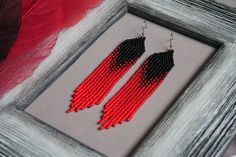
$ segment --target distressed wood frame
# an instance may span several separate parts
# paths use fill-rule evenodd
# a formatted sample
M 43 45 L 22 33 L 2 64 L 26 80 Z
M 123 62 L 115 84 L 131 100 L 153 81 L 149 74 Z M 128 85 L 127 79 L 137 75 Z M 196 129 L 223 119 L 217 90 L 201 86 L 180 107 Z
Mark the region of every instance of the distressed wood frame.
M 75 27 L 63 33 L 57 44 L 58 48 L 40 65 L 32 76 L 9 92 L 0 100 L 0 156 L 63 156 L 97 156 L 105 156 L 58 130 L 35 118 L 24 111 L 26 107 L 73 63 L 96 39 L 101 34 L 128 11 L 139 16 L 169 28 L 218 48 L 218 50 L 204 66 L 187 88 L 183 91 L 162 118 L 150 131 L 143 141 L 141 141 L 138 147 L 133 150 L 132 156 L 146 156 L 150 157 L 165 156 L 171 157 L 180 156 L 221 156 L 236 133 L 236 33 L 236 10 L 227 6 L 211 0 L 126 0 L 105 0 L 102 4 L 91 12 Z M 74 38 L 76 41 L 64 43 L 65 39 Z M 59 50 L 64 52 L 60 55 Z

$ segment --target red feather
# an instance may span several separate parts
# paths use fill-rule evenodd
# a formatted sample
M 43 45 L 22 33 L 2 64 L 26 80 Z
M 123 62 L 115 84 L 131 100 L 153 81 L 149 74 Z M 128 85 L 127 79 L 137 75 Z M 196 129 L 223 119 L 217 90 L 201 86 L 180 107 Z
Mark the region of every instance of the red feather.
M 7 55 L 10 49 L 14 43 L 16 39 L 20 28 L 21 20 L 21 0 L 1 0 L 0 3 L 0 62 L 7 57 Z
M 67 28 L 77 23 L 86 13 L 90 9 L 94 7 L 99 4 L 101 0 L 39 0 L 22 0 L 22 23 L 20 27 L 19 35 L 14 45 L 9 52 L 7 58 L 0 66 L 0 95 L 1 95 L 13 87 L 17 84 L 21 82 L 26 78 L 31 75 L 34 70 L 41 61 L 49 55 L 52 49 L 56 42 L 55 36 L 56 38 L 62 29 Z M 51 38 L 54 40 L 49 41 Z

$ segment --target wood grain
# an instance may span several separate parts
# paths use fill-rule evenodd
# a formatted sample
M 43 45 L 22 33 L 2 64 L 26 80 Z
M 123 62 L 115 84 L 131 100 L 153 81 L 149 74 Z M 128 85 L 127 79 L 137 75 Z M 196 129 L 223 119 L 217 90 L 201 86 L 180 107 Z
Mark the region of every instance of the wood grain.
M 210 157 L 221 156 L 224 151 L 236 133 L 236 63 L 236 10 L 232 8 L 210 0 L 127 0 L 128 6 L 130 12 L 191 37 L 220 48 L 204 67 L 192 83 L 177 100 L 170 109 L 157 124 L 140 145 L 134 152 L 133 156 L 146 156 L 151 157 L 166 156 L 170 157 L 181 156 L 205 156 Z M 79 142 L 27 114 L 23 110 L 85 51 L 92 42 L 127 11 L 127 4 L 122 0 L 105 0 L 102 5 L 94 10 L 78 25 L 62 34 L 54 51 L 45 62 L 40 65 L 32 77 L 28 79 L 4 96 L 0 101 L 0 148 L 1 156 L 103 156 L 93 150 L 88 148 Z
M 185 91 L 179 99 L 174 103 L 173 107 L 169 110 L 158 124 L 147 137 L 134 154 L 134 156 L 166 156 L 170 157 L 175 156 L 216 156 L 222 153 L 222 152 L 234 136 L 235 135 L 236 123 L 235 124 L 236 116 L 236 73 L 235 69 L 236 65 L 236 44 L 226 44 L 220 48 L 217 54 L 215 54 L 199 75 Z
M 100 153 L 90 148 L 78 141 L 37 119 L 23 111 L 28 105 L 58 77 L 100 36 L 105 30 L 126 13 L 127 9 L 126 2 L 119 0 L 105 0 L 100 6 L 90 12 L 90 14 L 78 24 L 72 28 L 62 33 L 59 38 L 58 41 L 51 54 L 46 60 L 41 63 L 32 76 L 5 95 L 0 101 L 0 156 L 17 156 L 40 157 L 44 156 L 59 157 L 79 156 L 84 157 L 92 157 L 105 156 Z
M 52 84 L 54 80 L 60 76 L 70 65 L 74 63 L 87 48 L 107 29 L 115 22 L 127 12 L 127 8 L 126 3 L 122 0 L 113 0 L 111 1 L 107 0 L 102 3 L 102 5 L 94 10 L 84 19 L 75 26 L 68 30 L 61 33 L 58 40 L 56 45 L 53 49 L 49 57 L 43 61 L 35 71 L 33 75 L 22 83 L 6 94 L 0 100 L 0 109 L 6 107 L 15 107 L 23 109 L 27 107 L 37 96 Z
M 230 7 L 210 0 L 154 0 L 128 0 L 129 11 L 137 15 L 159 24 L 191 37 L 206 43 L 210 45 L 218 47 L 223 44 L 227 42 L 234 42 L 236 39 L 236 9 Z
M 175 0 L 171 1 L 167 0 L 128 0 L 129 10 L 135 14 L 172 29 L 214 46 L 221 47 L 212 58 L 208 62 L 188 88 L 182 94 L 173 105 L 171 109 L 166 113 L 162 119 L 153 129 L 141 144 L 134 152 L 133 156 L 166 156 L 170 157 L 179 156 L 220 156 L 224 151 L 236 133 L 236 125 L 235 121 L 236 117 L 236 50 L 235 42 L 236 32 L 236 10 L 227 6 L 221 5 L 213 1 L 201 0 L 194 1 L 186 0 Z
M 72 139 L 72 138 L 54 129 L 41 121 L 36 119 L 30 115 L 24 112 L 13 109 L 14 110 L 9 110 L 0 114 L 0 122 L 1 120 L 0 127 L 0 156 L 4 155 L 12 157 L 40 157 L 44 156 L 51 157 L 68 157 L 66 156 L 75 157 L 103 157 L 105 156 L 81 143 Z

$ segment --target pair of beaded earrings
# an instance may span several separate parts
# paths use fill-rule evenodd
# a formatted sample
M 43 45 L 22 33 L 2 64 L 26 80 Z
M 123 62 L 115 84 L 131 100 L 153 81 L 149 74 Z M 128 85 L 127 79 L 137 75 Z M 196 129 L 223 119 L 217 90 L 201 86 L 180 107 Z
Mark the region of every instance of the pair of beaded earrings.
M 100 126 L 99 129 L 107 129 L 125 121 L 130 121 L 138 110 L 144 103 L 154 92 L 161 84 L 164 80 L 167 75 L 174 65 L 172 44 L 173 36 L 171 32 L 170 47 L 166 52 L 155 53 L 148 57 L 140 67 L 124 86 L 107 102 L 103 111 L 103 117 L 99 122 Z M 144 40 L 145 42 L 144 29 L 147 28 L 145 20 L 144 22 L 145 26 L 142 27 L 142 34 L 139 38 L 128 39 L 124 41 L 106 58 L 100 64 L 76 89 L 73 94 L 72 98 L 72 102 L 70 108 L 67 112 L 77 111 L 87 108 L 100 104 L 108 94 L 115 85 L 123 76 L 136 62 L 142 55 L 145 51 L 145 47 Z

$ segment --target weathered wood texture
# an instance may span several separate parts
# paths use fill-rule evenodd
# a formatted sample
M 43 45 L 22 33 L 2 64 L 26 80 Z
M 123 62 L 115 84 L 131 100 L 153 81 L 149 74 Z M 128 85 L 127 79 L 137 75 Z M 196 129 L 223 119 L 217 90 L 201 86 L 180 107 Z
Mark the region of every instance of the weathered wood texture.
M 133 156 L 166 156 L 170 157 L 181 156 L 221 156 L 224 151 L 236 133 L 236 55 L 236 44 L 234 43 L 236 39 L 236 11 L 232 8 L 222 5 L 213 1 L 199 0 L 194 1 L 188 0 L 129 0 L 128 5 L 131 12 L 138 15 L 202 41 L 212 45 L 221 47 L 207 64 L 201 71 L 196 78 L 159 122 L 141 144 L 134 152 Z
M 170 157 L 179 156 L 214 156 L 221 155 L 225 148 L 234 136 L 236 127 L 236 70 L 235 72 L 236 64 L 236 44 L 227 44 L 222 46 L 218 52 L 210 61 L 203 70 L 175 103 L 171 109 L 169 110 L 158 124 L 146 138 L 134 154 L 136 156 L 166 156 Z
M 162 156 L 174 157 L 177 156 L 220 156 L 235 134 L 236 122 L 236 47 L 235 43 L 236 37 L 236 10 L 213 1 L 201 0 L 128 0 L 129 11 L 133 13 L 179 32 L 220 48 L 191 84 L 172 106 L 171 108 L 157 124 L 140 145 L 134 152 L 134 156 L 151 156 L 155 157 Z M 32 76 L 7 94 L 0 101 L 0 138 L 0 151 L 2 156 L 100 156 L 102 155 L 90 149 L 78 142 L 22 111 L 34 99 L 80 56 L 96 38 L 127 11 L 126 3 L 122 0 L 105 0 L 102 5 L 91 12 L 86 18 L 73 28 L 62 33 L 55 48 L 50 56 L 40 65 Z
M 77 60 L 84 51 L 107 29 L 115 22 L 127 12 L 127 6 L 124 0 L 116 0 L 108 1 L 110 0 L 105 0 L 99 7 L 93 10 L 81 21 L 75 26 L 61 33 L 58 40 L 49 57 L 43 61 L 35 71 L 33 75 L 22 83 L 6 94 L 0 100 L 0 109 L 6 107 L 17 107 L 23 109 L 25 108 L 43 91 L 58 77 L 72 64 Z
M 166 27 L 173 29 L 181 33 L 192 37 L 200 40 L 214 46 L 219 46 L 227 42 L 232 42 L 236 40 L 236 9 L 230 7 L 210 0 L 148 0 L 128 0 L 128 5 L 131 12 L 140 16 L 148 19 Z
M 0 122 L 1 120 L 0 127 L 0 156 L 19 157 L 69 157 L 67 156 L 74 157 L 105 157 L 101 154 L 79 142 L 74 140 L 68 136 L 54 129 L 40 121 L 39 121 L 30 115 L 22 111 L 17 110 L 13 109 L 7 111 L 0 114 Z
M 0 156 L 27 156 L 31 157 L 44 156 L 58 157 L 79 156 L 83 157 L 86 156 L 92 157 L 93 156 L 105 156 L 101 154 L 66 135 L 31 116 L 22 110 L 28 106 L 32 101 L 71 65 L 97 38 L 101 34 L 111 25 L 127 12 L 127 7 L 125 1 L 121 0 L 105 0 L 100 6 L 93 10 L 78 24 L 72 28 L 63 32 L 60 36 L 50 56 L 46 60 L 41 63 L 32 76 L 9 92 L 0 100 Z M 15 108 L 21 109 L 18 112 Z

